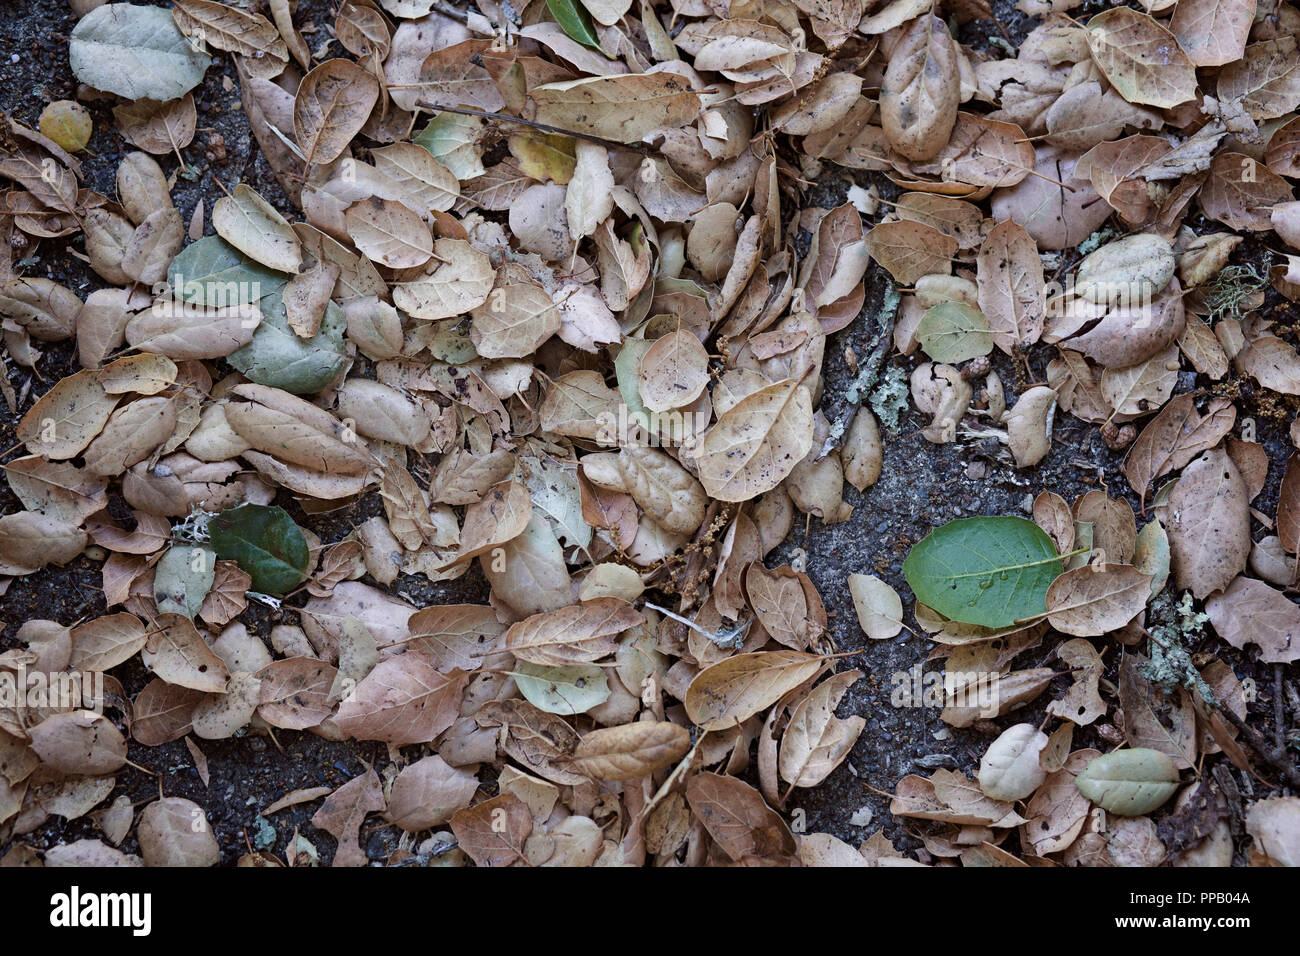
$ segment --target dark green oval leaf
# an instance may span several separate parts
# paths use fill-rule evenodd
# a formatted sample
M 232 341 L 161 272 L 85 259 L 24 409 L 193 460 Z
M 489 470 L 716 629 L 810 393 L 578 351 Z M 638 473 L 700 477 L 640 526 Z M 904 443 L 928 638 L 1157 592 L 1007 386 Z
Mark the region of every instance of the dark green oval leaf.
M 599 50 L 599 42 L 595 34 L 589 14 L 576 0 L 546 0 L 547 7 L 558 23 L 570 38 L 586 46 Z
M 220 513 L 209 521 L 208 530 L 211 544 L 219 558 L 236 561 L 242 570 L 251 575 L 251 589 L 264 594 L 283 595 L 295 587 L 306 577 L 309 561 L 309 550 L 302 531 L 283 508 L 276 506 L 246 504 Z
M 1046 613 L 1045 597 L 1050 584 L 1062 571 L 1062 562 L 1050 537 L 1032 521 L 1016 517 L 980 517 L 955 520 L 935 529 L 912 549 L 904 563 L 903 571 L 918 600 L 952 620 L 996 629 Z

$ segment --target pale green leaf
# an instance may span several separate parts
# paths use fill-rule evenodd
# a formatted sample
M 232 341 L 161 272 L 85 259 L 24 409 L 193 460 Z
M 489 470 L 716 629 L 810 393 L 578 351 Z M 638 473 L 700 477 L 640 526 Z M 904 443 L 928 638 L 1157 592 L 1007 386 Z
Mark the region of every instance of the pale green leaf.
M 74 75 L 89 86 L 133 100 L 144 99 L 167 101 L 182 97 L 200 83 L 212 59 L 193 46 L 176 26 L 170 8 L 120 3 L 110 3 L 92 10 L 78 22 L 69 39 L 69 61 Z

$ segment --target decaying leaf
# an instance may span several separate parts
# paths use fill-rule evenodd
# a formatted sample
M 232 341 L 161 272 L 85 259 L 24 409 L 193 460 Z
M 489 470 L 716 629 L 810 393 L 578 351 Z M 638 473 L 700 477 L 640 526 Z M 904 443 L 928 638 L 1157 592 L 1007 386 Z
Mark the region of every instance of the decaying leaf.
M 239 865 L 738 865 L 1285 865 L 1297 859 L 1295 800 L 1258 791 L 1295 782 L 1283 757 L 1299 634 L 1300 466 L 1284 461 L 1299 440 L 1300 357 L 1287 307 L 1300 298 L 1299 50 L 1294 6 L 1241 0 L 1169 0 L 1107 9 L 1020 0 L 1014 24 L 983 0 L 808 0 L 755 6 L 696 0 L 563 0 L 457 9 L 431 0 L 71 2 L 73 20 L 7 64 L 15 93 L 46 98 L 0 122 L 0 395 L 12 426 L 0 530 L 0 829 L 7 865 L 214 865 L 243 829 Z M 231 809 L 222 764 L 256 750 L 275 769 L 307 732 L 324 740 L 344 778 Z M 795 788 L 845 795 L 864 768 L 852 753 L 873 752 L 861 807 L 838 807 L 863 838 L 807 832 Z M 942 728 L 900 763 L 896 721 L 866 719 L 886 697 L 893 708 L 932 709 Z M 291 834 L 259 817 L 324 797 L 318 813 Z M 896 674 L 834 668 L 871 641 Z M 204 806 L 168 794 L 167 772 L 193 767 Z M 62 618 L 53 598 L 72 588 L 103 602 Z M 103 689 L 93 701 L 54 693 L 81 680 Z M 1186 768 L 1202 778 L 1164 811 Z M 89 815 L 106 840 L 65 827 Z M 888 822 L 871 793 L 892 786 Z

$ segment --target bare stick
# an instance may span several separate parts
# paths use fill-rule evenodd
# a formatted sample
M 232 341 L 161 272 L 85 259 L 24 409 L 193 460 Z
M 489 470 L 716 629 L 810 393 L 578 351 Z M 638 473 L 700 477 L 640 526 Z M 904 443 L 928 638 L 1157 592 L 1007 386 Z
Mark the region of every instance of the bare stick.
M 1254 751 L 1282 775 L 1291 787 L 1300 788 L 1300 771 L 1289 759 L 1284 749 L 1271 746 L 1264 737 L 1252 728 L 1229 708 L 1219 707 L 1219 713 L 1231 722 Z

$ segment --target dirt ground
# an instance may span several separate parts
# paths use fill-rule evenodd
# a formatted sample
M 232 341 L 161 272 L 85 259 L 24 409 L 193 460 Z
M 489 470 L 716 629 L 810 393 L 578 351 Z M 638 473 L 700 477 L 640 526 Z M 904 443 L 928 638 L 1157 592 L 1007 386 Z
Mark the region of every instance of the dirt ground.
M 986 732 L 948 728 L 936 709 L 891 707 L 891 675 L 926 661 L 935 644 L 905 631 L 893 641 L 869 642 L 859 629 L 844 578 L 855 571 L 873 572 L 900 591 L 907 609 L 913 602 L 901 571 L 908 549 L 934 526 L 964 515 L 1026 514 L 1033 495 L 1051 489 L 1069 500 L 1099 487 L 1139 505 L 1118 469 L 1123 455 L 1109 450 L 1095 427 L 1058 411 L 1052 451 L 1037 468 L 1015 470 L 990 440 L 931 445 L 918 433 L 929 421 L 911 408 L 887 439 L 882 476 L 864 495 L 845 487 L 854 514 L 840 525 L 799 524 L 768 562 L 770 567 L 797 558 L 800 550 L 826 605 L 836 646 L 856 653 L 842 662 L 866 675 L 847 694 L 839 714 L 861 714 L 868 722 L 849 759 L 818 788 L 796 791 L 786 810 L 804 810 L 808 832 L 826 831 L 856 846 L 878 828 L 903 849 L 920 845 L 888 811 L 888 793 L 905 773 L 948 767 L 971 773 L 991 738 Z M 202 806 L 217 835 L 225 863 L 232 863 L 251 846 L 282 855 L 297 828 L 318 848 L 323 864 L 332 858 L 334 839 L 308 823 L 319 802 L 278 812 L 267 822 L 259 812 L 292 789 L 340 785 L 369 766 L 384 767 L 389 757 L 383 744 L 329 742 L 309 733 L 279 731 L 275 739 L 254 734 L 202 744 L 212 777 L 205 788 L 183 743 L 131 748 L 130 758 L 155 776 L 126 767 L 117 777 L 117 790 L 140 804 L 161 793 L 190 798 Z M 229 187 L 243 180 L 292 215 L 238 108 L 237 78 L 230 58 L 219 53 L 196 95 L 200 131 L 183 153 L 194 178 L 179 177 L 172 195 L 186 222 L 201 196 L 209 208 L 221 194 L 212 177 Z M 31 0 L 0 8 L 0 109 L 33 126 L 45 103 L 77 93 L 67 60 L 67 35 L 76 20 L 60 0 Z M 16 579 L 0 599 L 0 649 L 11 647 L 17 626 L 33 617 L 68 623 L 105 613 L 98 564 L 82 558 L 70 566 Z M 828 343 L 824 411 L 832 421 L 848 406 L 844 394 L 852 379 L 844 348 L 866 357 L 879 342 L 886 274 L 872 264 L 863 316 Z M 113 125 L 110 100 L 89 104 L 96 127 L 84 165 L 86 185 L 109 195 L 124 145 Z M 1241 400 L 1241 415 L 1255 415 L 1270 462 L 1269 484 L 1253 505 L 1271 515 L 1289 447 L 1288 418 Z M 33 258 L 27 274 L 50 276 L 84 297 L 102 283 L 56 239 L 22 253 Z M 34 373 L 9 363 L 10 382 L 24 398 L 20 413 L 61 377 L 77 369 L 69 342 L 49 348 Z M 476 569 L 459 581 L 437 586 L 404 574 L 394 589 L 415 605 L 486 600 L 487 587 Z M 1248 719 L 1267 734 L 1272 733 L 1272 669 L 1211 638 L 1216 653 L 1242 677 L 1253 677 L 1261 690 Z M 279 502 L 329 544 L 381 509 L 376 494 L 343 511 L 307 518 L 285 493 Z M 885 199 L 896 196 L 896 187 L 873 175 L 829 168 L 802 200 L 829 209 L 844 202 L 849 185 L 876 183 Z M 1036 23 L 1002 2 L 993 4 L 1002 25 L 977 21 L 963 27 L 962 40 L 974 43 L 1017 41 Z M 1044 377 L 1053 348 L 1039 345 L 1026 356 L 1032 379 L 999 353 L 994 363 L 1011 397 Z M 100 833 L 88 818 L 70 822 L 57 818 L 19 840 L 38 849 Z M 362 833 L 362 845 L 376 862 L 396 848 L 399 831 L 374 820 Z M 333 18 L 331 4 L 302 0 L 299 23 L 316 23 L 308 45 L 320 45 Z M 242 618 L 251 631 L 266 638 L 272 626 L 297 615 L 253 606 Z M 1015 661 L 1018 668 L 1050 665 L 1061 635 L 1050 636 Z M 1044 705 L 1071 682 L 1065 675 L 1032 706 L 1003 723 L 1040 720 Z M 114 671 L 133 696 L 148 679 L 138 659 Z M 1282 329 L 1291 336 L 1298 317 L 1292 304 L 1269 299 Z M 16 417 L 0 404 L 0 449 L 13 446 Z M 1264 251 L 1247 239 L 1232 261 L 1256 261 Z M 1101 745 L 1092 727 L 1078 730 L 1074 747 Z M 1185 371 L 1178 393 L 1210 386 Z M 1107 650 L 1108 679 L 1117 680 L 1118 647 Z M 1 482 L 0 507 L 7 512 L 20 506 Z M 910 372 L 916 361 L 893 354 L 886 362 Z M 225 161 L 210 159 L 216 136 L 224 143 Z M 1228 766 L 1245 794 L 1253 782 Z M 864 806 L 872 811 L 870 822 L 850 821 Z M 132 834 L 121 849 L 138 852 Z M 177 161 L 159 157 L 168 173 Z M 905 623 L 919 632 L 909 609 Z

